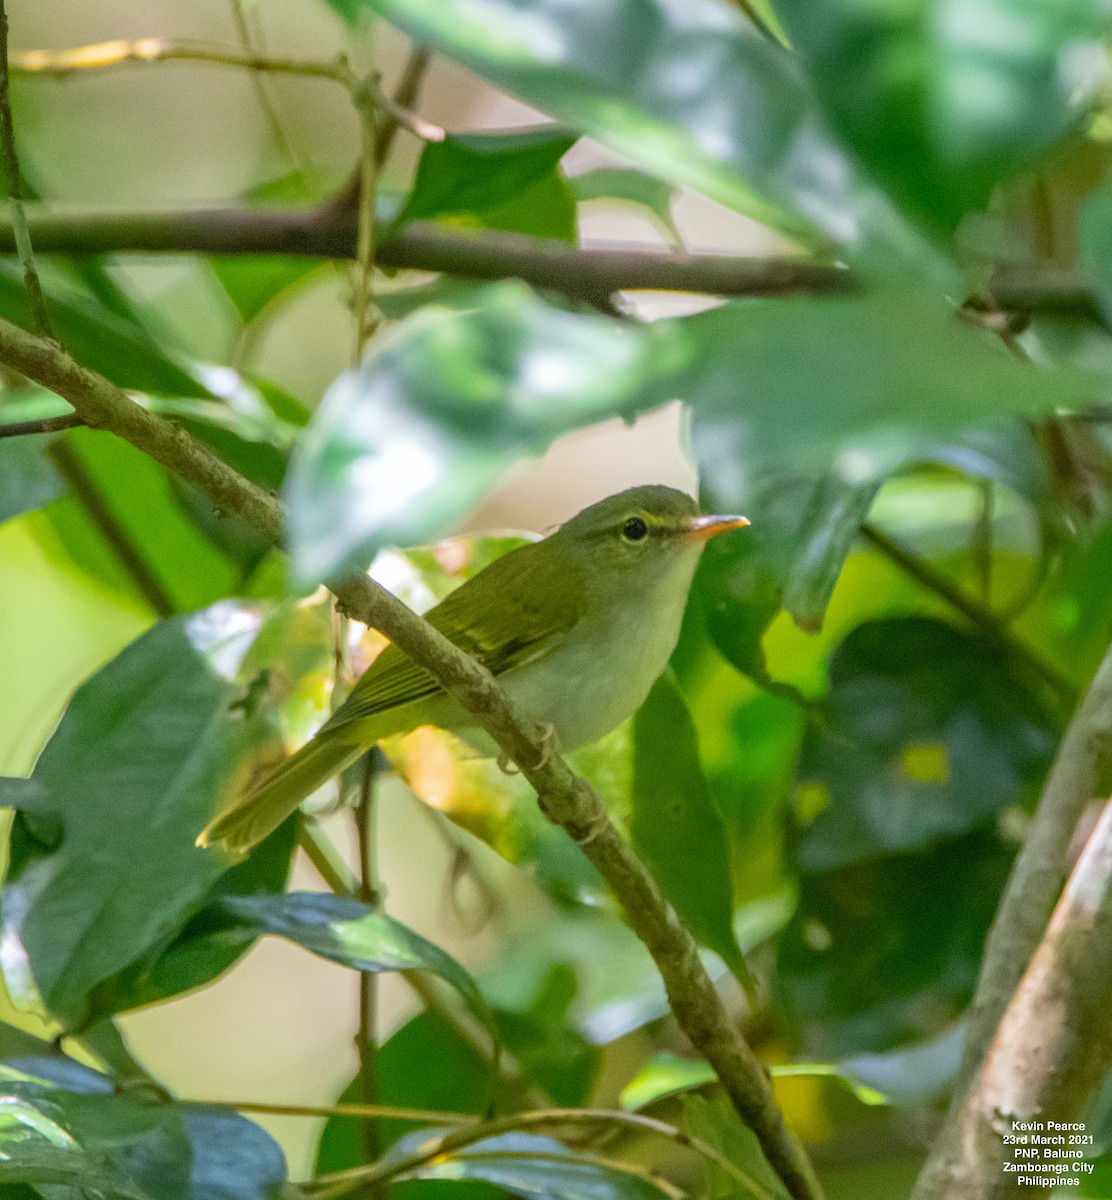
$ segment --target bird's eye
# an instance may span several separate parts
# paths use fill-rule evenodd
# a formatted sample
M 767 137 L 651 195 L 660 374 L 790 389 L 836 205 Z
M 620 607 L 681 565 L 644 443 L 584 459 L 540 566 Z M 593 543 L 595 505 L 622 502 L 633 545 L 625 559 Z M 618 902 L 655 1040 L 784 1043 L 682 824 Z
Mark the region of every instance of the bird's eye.
M 622 534 L 625 540 L 632 542 L 638 542 L 645 538 L 648 533 L 648 527 L 645 521 L 639 517 L 631 517 L 624 522 L 622 529 Z

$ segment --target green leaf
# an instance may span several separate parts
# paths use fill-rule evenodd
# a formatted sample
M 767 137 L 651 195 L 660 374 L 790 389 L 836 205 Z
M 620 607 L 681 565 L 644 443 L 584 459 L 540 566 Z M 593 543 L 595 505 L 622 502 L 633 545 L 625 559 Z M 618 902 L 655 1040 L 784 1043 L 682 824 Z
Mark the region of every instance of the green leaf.
M 86 297 L 51 293 L 48 304 L 56 335 L 72 356 L 84 365 L 103 374 L 121 387 L 131 390 L 162 395 L 204 397 L 210 394 L 188 366 L 158 349 L 130 323 Z M 32 325 L 22 277 L 15 264 L 0 264 L 0 316 L 29 329 Z
M 1075 370 L 1048 366 L 1034 372 L 995 341 L 957 320 L 948 305 L 921 294 L 889 290 L 858 298 L 816 299 L 807 297 L 736 302 L 686 320 L 699 351 L 680 391 L 695 407 L 694 442 L 706 484 L 717 498 L 730 502 L 746 496 L 752 481 L 777 470 L 833 476 L 850 485 L 874 484 L 909 463 L 932 459 L 941 444 L 969 430 L 1096 402 L 1098 381 Z
M 828 475 L 816 479 L 776 475 L 757 487 L 744 504 L 752 524 L 743 537 L 713 539 L 708 545 L 699 566 L 694 592 L 705 612 L 708 632 L 720 652 L 737 668 L 762 683 L 769 682 L 761 638 L 781 608 L 787 609 L 802 628 L 817 631 L 842 567 L 857 538 L 876 491 L 876 483 L 853 484 Z M 713 493 L 712 507 L 728 507 L 741 497 L 721 497 Z
M 743 1123 L 724 1095 L 716 1094 L 711 1097 L 687 1094 L 682 1097 L 683 1129 L 690 1137 L 697 1138 L 717 1150 L 733 1164 L 739 1174 L 751 1181 L 748 1188 L 734 1175 L 715 1163 L 708 1163 L 706 1189 L 707 1200 L 719 1200 L 724 1197 L 751 1196 L 761 1200 L 773 1197 L 786 1199 L 788 1194 L 778 1177 L 769 1166 L 751 1129 Z
M 700 765 L 696 729 L 674 681 L 666 674 L 657 681 L 634 719 L 634 770 L 633 803 L 630 830 L 634 846 L 646 862 L 665 895 L 697 939 L 720 955 L 735 975 L 749 987 L 751 979 L 732 932 L 733 899 L 726 829 Z
M 297 839 L 298 819 L 291 818 L 253 850 L 249 857 L 221 875 L 199 903 L 199 909 L 185 924 L 93 990 L 89 1002 L 90 1017 L 120 1013 L 185 993 L 210 982 L 234 964 L 252 946 L 254 938 L 228 932 L 227 915 L 220 901 L 227 896 L 283 892 Z
M 605 318 L 571 314 L 543 303 L 518 284 L 502 284 L 484 291 L 479 306 L 468 312 L 422 310 L 397 327 L 359 371 L 342 376 L 329 391 L 293 457 L 287 484 L 295 575 L 304 583 L 331 576 L 343 567 L 367 562 L 381 544 L 416 544 L 448 531 L 507 467 L 523 455 L 540 453 L 562 432 L 618 414 L 629 415 L 665 398 L 651 387 L 655 375 L 682 350 L 672 326 L 634 327 Z
M 807 0 L 784 0 L 778 7 L 795 50 L 800 54 L 831 123 L 863 164 L 899 203 L 932 230 L 949 234 L 966 211 L 984 208 L 994 185 L 1042 159 L 1068 129 L 1077 129 L 1096 83 L 1101 39 L 1107 27 L 1106 9 L 1092 0 L 1074 0 L 1048 5 L 1036 0 L 964 0 L 955 8 L 946 0 L 913 0 L 895 5 L 883 0 L 836 0 L 818 5 Z
M 863 859 L 838 870 L 802 875 L 800 906 L 778 943 L 779 989 L 785 1019 L 805 1033 L 805 1053 L 830 1061 L 867 1051 L 880 1052 L 934 1035 L 955 1022 L 967 1005 L 977 977 L 986 935 L 1010 867 L 1013 848 L 1004 846 L 993 832 L 977 831 L 916 853 Z
M 437 1013 L 427 1010 L 407 1022 L 380 1047 L 376 1056 L 376 1103 L 409 1108 L 481 1114 L 490 1102 L 490 1066 L 470 1042 Z M 367 1122 L 348 1117 L 331 1117 L 323 1129 L 316 1159 L 316 1175 L 357 1167 L 368 1160 Z M 392 1185 L 400 1200 L 451 1200 L 461 1186 L 456 1182 L 407 1180 Z M 419 1122 L 384 1118 L 376 1122 L 377 1144 L 384 1149 L 419 1127 Z M 339 1097 L 341 1103 L 360 1103 L 365 1100 L 361 1080 L 358 1075 Z M 464 1185 L 474 1200 L 493 1200 L 496 1191 L 480 1183 Z
M 443 141 L 427 143 L 421 154 L 414 185 L 398 221 L 449 217 L 462 218 L 486 227 L 542 234 L 551 221 L 555 236 L 567 237 L 569 206 L 571 230 L 574 235 L 574 205 L 569 200 L 562 210 L 550 206 L 533 230 L 505 218 L 535 208 L 539 189 L 562 181 L 557 164 L 574 143 L 577 136 L 557 127 L 545 126 L 537 129 L 504 134 L 448 135 Z
M 398 1174 L 401 1179 L 481 1180 L 528 1200 L 659 1200 L 667 1194 L 645 1179 L 619 1170 L 609 1162 L 578 1155 L 554 1139 L 525 1133 L 512 1133 L 485 1139 L 460 1149 L 447 1151 Z M 384 1156 L 383 1163 L 399 1163 L 409 1156 L 422 1153 L 422 1148 L 444 1131 L 424 1130 L 405 1136 Z
M 685 1058 L 666 1050 L 656 1054 L 644 1064 L 633 1079 L 622 1089 L 620 1100 L 623 1109 L 635 1110 L 642 1108 L 668 1096 L 716 1083 L 717 1075 L 705 1060 Z
M 283 895 L 226 896 L 218 903 L 228 918 L 228 936 L 252 939 L 263 934 L 282 937 L 321 957 L 362 972 L 380 972 L 400 970 L 422 970 L 434 972 L 456 989 L 475 1016 L 492 1029 L 492 1019 L 473 979 L 450 955 L 391 917 L 356 900 L 322 893 L 290 893 Z
M 1112 224 L 1112 181 L 1106 181 L 1104 185 L 1091 194 L 1081 206 L 1078 218 L 1078 254 L 1081 265 L 1095 289 L 1106 320 L 1112 320 Z
M 320 269 L 320 264 L 310 258 L 286 257 L 275 255 L 231 255 L 209 259 L 209 265 L 232 305 L 241 324 L 246 326 L 278 298 L 283 296 Z
M 1 963 L 12 995 L 32 998 L 36 988 L 47 1008 L 71 1028 L 89 1017 L 89 993 L 179 926 L 227 866 L 219 855 L 199 850 L 192 844 L 231 782 L 239 754 L 239 737 L 227 709 L 235 694 L 227 679 L 256 633 L 259 617 L 251 609 L 228 604 L 160 624 L 126 649 L 77 691 L 29 780 L 0 779 L 0 803 L 18 809 L 13 828 L 9 874 L 0 901 L 6 950 Z
M 43 510 L 72 560 L 95 578 L 126 594 L 136 595 L 135 576 L 122 563 L 113 533 L 106 529 L 94 506 L 103 505 L 127 546 L 139 558 L 175 610 L 199 609 L 240 591 L 241 570 L 229 555 L 207 538 L 178 499 L 180 484 L 147 456 L 114 435 L 89 429 L 74 429 L 65 434 L 65 445 L 76 457 L 76 465 L 92 493 L 92 502 L 84 487 L 70 486 L 73 493 Z
M 576 199 L 580 203 L 602 200 L 614 200 L 631 204 L 647 210 L 675 242 L 679 243 L 681 239 L 672 214 L 672 205 L 676 191 L 673 185 L 634 168 L 602 167 L 572 177 L 569 181 Z
M 0 522 L 41 507 L 63 494 L 64 487 L 46 452 L 52 436 L 48 434 L 0 438 Z
M 743 14 L 715 0 L 689 0 L 680 8 L 663 0 L 647 0 L 634 11 L 622 0 L 608 0 L 569 9 L 561 0 L 521 0 L 511 6 L 487 0 L 329 0 L 349 20 L 374 11 L 423 44 L 427 44 L 574 129 L 591 136 L 659 177 L 694 187 L 711 198 L 797 237 L 813 239 L 817 226 L 841 242 L 858 240 L 862 218 L 894 245 L 902 239 L 879 196 L 864 194 L 840 152 L 813 117 L 804 83 L 791 56 L 755 35 Z
M 806 871 L 829 870 L 897 850 L 912 850 L 965 833 L 992 820 L 999 809 L 1024 802 L 1042 782 L 1057 741 L 1054 722 L 1038 700 L 1008 669 L 999 648 L 930 618 L 912 617 L 875 621 L 858 627 L 841 643 L 831 662 L 825 724 L 808 727 L 801 751 L 797 797 L 805 824 L 799 841 L 799 861 Z

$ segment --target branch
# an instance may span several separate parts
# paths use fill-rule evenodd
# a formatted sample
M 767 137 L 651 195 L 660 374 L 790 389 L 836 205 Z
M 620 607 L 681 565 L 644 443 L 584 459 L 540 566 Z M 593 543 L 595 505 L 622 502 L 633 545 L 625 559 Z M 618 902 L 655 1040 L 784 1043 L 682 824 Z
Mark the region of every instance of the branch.
M 4 1 L 0 0 L 0 143 L 11 211 L 13 233 L 24 278 L 24 282 L 34 326 L 39 333 L 48 338 L 52 336 L 50 318 L 35 264 L 23 201 L 22 184 L 9 97 L 8 22 Z
M 1101 781 L 1112 765 L 1112 651 L 1110 647 L 1066 732 L 1024 845 L 1014 865 L 990 933 L 967 1024 L 963 1057 L 955 1083 L 954 1099 L 946 1125 L 920 1177 L 913 1200 L 932 1200 L 945 1194 L 963 1118 L 965 1095 L 983 1062 L 1007 1008 L 1040 941 L 1067 872 L 1070 840 L 1086 807 L 1097 794 Z
M 545 816 L 565 829 L 602 874 L 626 912 L 629 923 L 648 948 L 662 976 L 673 1013 L 690 1041 L 712 1066 L 740 1117 L 753 1129 L 768 1160 L 795 1200 L 819 1200 L 822 1192 L 804 1150 L 788 1130 L 774 1101 L 767 1072 L 727 1015 L 712 982 L 701 963 L 695 941 L 662 896 L 654 880 L 613 827 L 597 794 L 544 745 L 543 730 L 519 717 L 490 673 L 366 575 L 357 575 L 331 583 L 332 590 L 351 615 L 377 629 L 428 671 L 473 715 L 536 790 Z M 0 360 L 66 399 L 88 424 L 117 434 L 208 494 L 219 511 L 233 512 L 274 545 L 281 543 L 282 511 L 278 501 L 241 476 L 177 426 L 139 407 L 112 383 L 74 362 L 56 346 L 0 319 Z
M 0 439 L 57 432 L 82 426 L 86 423 L 74 413 L 52 417 L 5 424 L 0 424 Z
M 722 296 L 821 295 L 849 293 L 857 286 L 853 273 L 839 267 L 796 258 L 677 253 L 642 249 L 579 249 L 562 243 L 505 233 L 447 233 L 433 222 L 417 222 L 379 244 L 375 259 L 382 268 L 422 270 L 481 280 L 518 278 L 538 288 L 559 293 L 572 300 L 594 303 L 619 291 L 672 291 Z M 231 255 L 276 254 L 329 259 L 355 259 L 357 235 L 354 205 L 326 205 L 310 211 L 253 209 L 229 207 L 155 211 L 54 212 L 41 208 L 28 213 L 29 228 L 38 252 L 74 255 L 126 253 Z M 1060 313 L 1103 320 L 1092 288 L 1061 272 L 1034 267 L 1000 270 L 993 290 L 998 303 L 1009 310 Z M 15 253 L 13 228 L 0 226 L 0 254 Z
M 1012 1132 L 1012 1122 L 1070 1122 L 1078 1117 L 1104 1076 L 1112 1056 L 1112 1028 L 1107 1017 L 1112 998 L 1112 801 L 1106 804 L 1049 922 L 1049 926 L 1000 1022 L 986 1057 L 944 1144 L 944 1161 L 936 1166 L 940 1192 L 950 1200 L 991 1200 L 1014 1191 L 1015 1176 L 1003 1172 L 1002 1164 L 1012 1157 L 1002 1138 Z

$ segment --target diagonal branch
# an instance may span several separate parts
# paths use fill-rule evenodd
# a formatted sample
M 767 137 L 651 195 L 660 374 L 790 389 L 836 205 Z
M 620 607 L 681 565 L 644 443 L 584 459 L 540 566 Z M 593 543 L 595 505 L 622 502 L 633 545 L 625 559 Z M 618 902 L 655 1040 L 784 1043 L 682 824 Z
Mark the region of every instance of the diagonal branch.
M 694 939 L 662 896 L 652 877 L 613 827 L 597 794 L 544 746 L 543 731 L 516 713 L 491 674 L 370 578 L 359 574 L 329 584 L 351 615 L 376 628 L 429 671 L 467 708 L 536 789 L 543 812 L 567 831 L 607 881 L 662 975 L 674 1016 L 691 1042 L 712 1066 L 739 1115 L 755 1133 L 770 1164 L 795 1200 L 821 1200 L 821 1189 L 804 1150 L 787 1128 L 772 1095 L 768 1074 L 726 1012 L 710 978 L 702 966 Z M 0 319 L 0 360 L 63 397 L 89 425 L 115 433 L 206 493 L 219 511 L 234 512 L 275 546 L 282 541 L 282 511 L 279 501 L 240 475 L 177 426 L 141 408 L 111 382 L 74 362 L 56 346 Z
M 947 1188 L 953 1163 L 959 1155 L 964 1097 L 983 1062 L 1007 1008 L 1040 941 L 1068 870 L 1069 843 L 1087 805 L 1091 803 L 1112 765 L 1112 652 L 1110 648 L 1066 731 L 1024 845 L 1013 868 L 990 933 L 968 1022 L 963 1057 L 955 1085 L 954 1101 L 944 1129 L 916 1187 L 915 1200 L 930 1200 L 949 1195 Z
M 1029 1123 L 1041 1129 L 1056 1121 L 1060 1127 L 1080 1117 L 1112 1061 L 1112 1028 L 1107 1017 L 1112 998 L 1112 801 L 1108 802 L 1090 836 L 1028 968 L 1001 1019 L 985 1059 L 959 1111 L 940 1180 L 946 1200 L 992 1200 L 1013 1193 L 1017 1177 L 1002 1170 L 1006 1162 L 1019 1160 L 1004 1137 L 1014 1135 L 1013 1122 Z M 1043 1181 L 1030 1173 L 1027 1181 Z

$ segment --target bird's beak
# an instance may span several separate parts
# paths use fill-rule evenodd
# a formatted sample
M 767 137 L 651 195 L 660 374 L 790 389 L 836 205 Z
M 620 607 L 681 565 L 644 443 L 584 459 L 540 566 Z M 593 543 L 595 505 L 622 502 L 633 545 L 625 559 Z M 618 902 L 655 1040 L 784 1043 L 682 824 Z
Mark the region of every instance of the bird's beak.
M 701 515 L 691 519 L 688 528 L 687 534 L 690 538 L 702 542 L 720 533 L 750 525 L 749 519 L 739 515 Z

